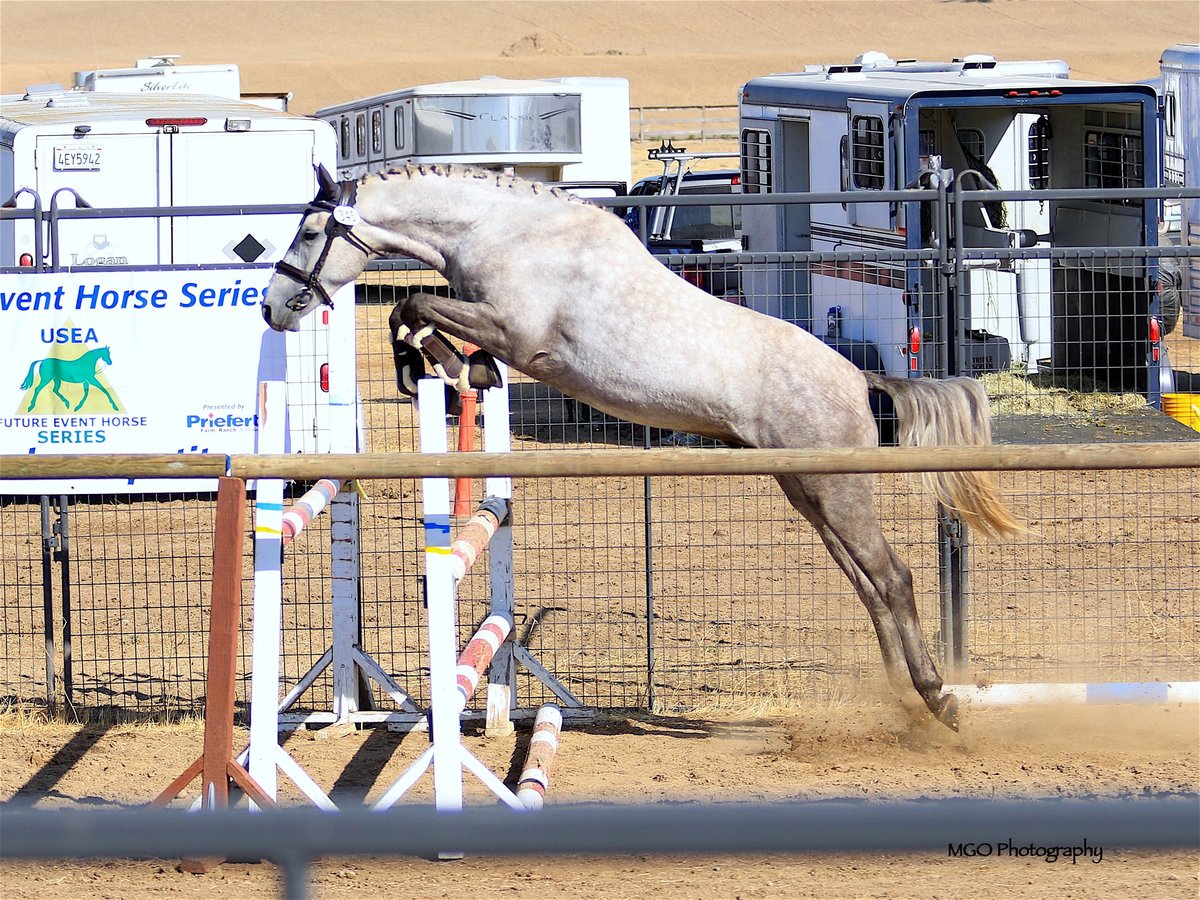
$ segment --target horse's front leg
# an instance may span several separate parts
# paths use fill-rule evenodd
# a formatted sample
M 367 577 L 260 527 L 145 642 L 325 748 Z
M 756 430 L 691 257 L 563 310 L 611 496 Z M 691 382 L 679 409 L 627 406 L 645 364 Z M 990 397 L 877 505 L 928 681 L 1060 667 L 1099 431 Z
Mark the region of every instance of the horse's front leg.
M 114 411 L 119 411 L 119 407 L 110 393 L 99 381 L 94 379 L 89 382 L 94 385 L 102 392 L 103 392 Z M 86 387 L 88 382 L 85 382 L 85 389 Z
M 478 349 L 466 358 L 436 329 L 442 327 L 464 340 L 478 341 L 469 325 L 460 330 L 459 321 L 451 321 L 451 326 L 443 325 L 434 309 L 452 308 L 477 305 L 432 294 L 418 293 L 412 295 L 399 306 L 401 328 L 408 329 L 404 339 L 409 344 L 420 348 L 440 378 L 461 392 L 472 389 L 487 389 L 502 383 L 498 368 L 490 353 Z
M 62 384 L 61 380 L 56 378 L 53 381 L 51 385 L 53 393 L 63 402 L 65 410 L 71 408 L 70 402 L 60 390 Z M 85 393 L 85 400 L 86 398 L 86 391 Z

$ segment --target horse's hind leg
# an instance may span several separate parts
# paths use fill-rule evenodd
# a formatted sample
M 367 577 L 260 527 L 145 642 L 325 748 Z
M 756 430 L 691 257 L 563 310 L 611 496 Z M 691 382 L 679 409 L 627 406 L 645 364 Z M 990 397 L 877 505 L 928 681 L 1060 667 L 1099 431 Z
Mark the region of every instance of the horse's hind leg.
M 50 383 L 49 379 L 41 380 L 36 387 L 29 403 L 25 412 L 30 412 L 33 410 L 39 396 L 48 383 Z
M 942 682 L 924 639 L 916 611 L 911 572 L 886 541 L 874 512 L 871 477 L 851 476 L 779 476 L 778 481 L 794 507 L 812 523 L 835 561 L 847 576 L 870 615 L 875 628 L 888 678 L 901 698 L 907 697 L 910 685 L 915 688 L 929 710 L 947 726 L 957 731 L 957 702 L 953 695 L 942 695 Z

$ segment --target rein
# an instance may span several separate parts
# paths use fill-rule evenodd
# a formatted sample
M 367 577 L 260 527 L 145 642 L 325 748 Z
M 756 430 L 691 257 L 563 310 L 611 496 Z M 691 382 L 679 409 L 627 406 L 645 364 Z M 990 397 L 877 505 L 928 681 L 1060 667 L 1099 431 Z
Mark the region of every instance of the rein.
M 316 293 L 323 305 L 333 308 L 332 298 L 320 283 L 320 274 L 335 240 L 342 238 L 369 258 L 379 253 L 351 232 L 363 220 L 354 205 L 358 185 L 353 181 L 338 182 L 338 193 L 335 200 L 316 198 L 305 210 L 304 217 L 316 212 L 329 212 L 325 227 L 326 241 L 312 270 L 308 273 L 281 259 L 274 267 L 276 272 L 300 284 L 303 289 L 286 302 L 287 309 L 297 312 L 304 311 L 309 297 Z

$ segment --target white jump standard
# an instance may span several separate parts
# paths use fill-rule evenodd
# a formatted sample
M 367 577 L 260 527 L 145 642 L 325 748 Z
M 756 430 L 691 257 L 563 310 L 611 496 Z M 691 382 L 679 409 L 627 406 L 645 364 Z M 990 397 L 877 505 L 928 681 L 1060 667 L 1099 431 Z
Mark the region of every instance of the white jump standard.
M 485 536 L 490 540 L 503 520 L 496 515 L 499 508 L 507 519 L 508 497 L 495 498 L 472 519 L 458 541 L 451 541 L 450 488 L 447 478 L 421 479 L 425 528 L 425 572 L 432 741 L 430 746 L 374 804 L 375 810 L 390 808 L 433 765 L 435 803 L 438 810 L 459 810 L 463 804 L 463 771 L 470 771 L 500 800 L 517 811 L 525 808 L 517 796 L 464 747 L 461 740 L 461 712 L 482 671 L 499 647 L 511 626 L 511 609 L 494 612 L 467 647 L 461 662 L 455 657 L 456 586 L 467 570 L 467 561 L 474 562 Z M 422 379 L 418 384 L 418 401 L 422 422 L 420 441 L 422 453 L 447 453 L 443 384 L 435 379 Z

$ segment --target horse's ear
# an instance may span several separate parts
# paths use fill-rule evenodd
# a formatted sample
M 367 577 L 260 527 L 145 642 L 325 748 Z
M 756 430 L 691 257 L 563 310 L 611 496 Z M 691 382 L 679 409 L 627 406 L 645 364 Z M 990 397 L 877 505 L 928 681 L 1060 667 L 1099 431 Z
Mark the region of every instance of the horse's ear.
M 337 182 L 328 172 L 322 164 L 318 164 L 315 168 L 319 186 L 318 199 L 327 200 L 333 202 L 337 201 L 338 191 Z

